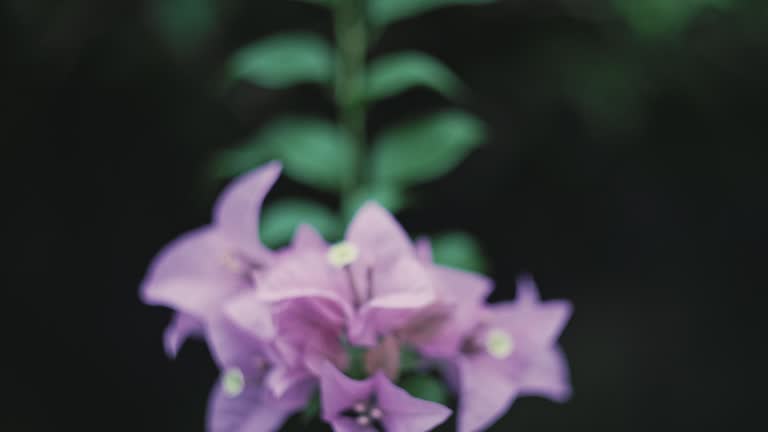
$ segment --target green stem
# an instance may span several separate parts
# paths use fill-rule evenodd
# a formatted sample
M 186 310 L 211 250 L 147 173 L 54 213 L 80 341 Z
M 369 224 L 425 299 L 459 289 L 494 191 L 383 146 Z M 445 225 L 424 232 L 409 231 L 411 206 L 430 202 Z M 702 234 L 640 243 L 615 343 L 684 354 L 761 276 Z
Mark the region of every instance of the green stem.
M 353 143 L 353 170 L 347 174 L 343 186 L 342 203 L 348 200 L 355 189 L 361 181 L 366 138 L 365 67 L 368 34 L 367 27 L 365 0 L 336 0 L 334 14 L 334 24 L 337 46 L 335 84 L 335 95 L 341 128 Z

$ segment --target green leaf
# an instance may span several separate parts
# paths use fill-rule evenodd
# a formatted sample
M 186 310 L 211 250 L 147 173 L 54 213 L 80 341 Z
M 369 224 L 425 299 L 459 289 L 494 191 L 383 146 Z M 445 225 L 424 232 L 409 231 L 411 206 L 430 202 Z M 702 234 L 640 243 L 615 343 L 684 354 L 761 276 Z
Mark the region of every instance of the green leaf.
M 296 1 L 318 5 L 320 6 L 331 7 L 334 5 L 335 0 L 298 0 Z
M 449 397 L 449 392 L 445 384 L 437 378 L 427 375 L 413 375 L 404 379 L 401 383 L 401 387 L 408 391 L 413 396 L 422 399 L 443 404 L 447 404 Z
M 485 136 L 485 129 L 482 123 L 472 116 L 462 112 L 453 110 L 435 114 L 391 128 L 375 139 L 371 157 L 372 170 L 374 178 L 383 183 L 409 184 L 431 180 L 445 174 L 454 168 L 468 155 L 470 151 L 479 145 Z
M 345 134 L 341 132 L 337 126 L 324 120 L 309 118 L 293 117 L 274 123 L 267 131 L 267 138 L 270 146 L 276 149 L 277 156 L 284 164 L 284 170 L 287 175 L 296 180 L 318 188 L 334 191 L 340 189 L 345 179 L 354 169 L 354 145 Z
M 618 12 L 623 14 L 635 31 L 642 36 L 651 37 L 678 36 L 698 14 L 707 9 L 716 10 L 724 10 L 731 6 L 734 0 L 644 0 L 640 1 L 634 0 L 613 0 L 614 5 Z
M 401 373 L 404 374 L 413 371 L 419 367 L 422 363 L 421 358 L 417 351 L 406 347 L 401 349 L 400 356 L 400 365 Z
M 348 360 L 348 366 L 345 372 L 347 376 L 356 379 L 364 379 L 367 374 L 365 368 L 365 349 L 358 347 L 347 345 L 346 348 Z
M 371 185 L 363 185 L 354 190 L 350 196 L 343 203 L 342 210 L 345 220 L 350 220 L 361 206 L 366 202 L 370 200 L 376 201 L 384 207 L 394 213 L 401 209 L 405 205 L 406 201 L 403 191 L 395 185 L 389 184 L 378 183 Z
M 242 48 L 235 53 L 230 64 L 230 75 L 233 80 L 242 79 L 267 88 L 278 89 L 306 82 L 323 84 L 330 82 L 333 72 L 332 50 L 328 42 L 319 36 L 308 32 L 293 32 L 280 34 L 252 43 Z
M 368 87 L 368 100 L 374 101 L 393 96 L 410 88 L 418 86 L 423 86 L 431 89 L 447 97 L 452 97 L 456 95 L 461 86 L 459 79 L 451 70 L 435 58 L 424 53 L 416 52 L 402 52 L 385 56 L 373 61 L 370 66 L 367 83 Z
M 219 152 L 213 160 L 211 168 L 211 173 L 214 178 L 223 179 L 234 177 L 255 168 L 276 157 L 272 148 L 257 142 L 247 142 L 240 146 Z
M 163 39 L 174 51 L 183 56 L 193 55 L 214 28 L 216 23 L 216 12 L 214 0 L 153 0 L 150 4 L 150 12 L 153 22 Z
M 305 425 L 312 421 L 319 413 L 321 404 L 320 399 L 320 395 L 318 391 L 315 391 L 302 413 L 302 419 Z
M 238 173 L 255 167 L 269 159 L 278 159 L 283 162 L 285 174 L 293 179 L 317 188 L 333 191 L 339 190 L 345 178 L 353 169 L 355 148 L 337 126 L 323 119 L 308 117 L 289 116 L 278 119 L 267 125 L 246 141 L 241 148 L 223 153 L 215 163 L 214 172 L 222 174 Z
M 335 214 L 324 206 L 311 201 L 299 199 L 285 199 L 273 203 L 265 208 L 262 215 L 260 234 L 262 242 L 268 246 L 275 247 L 287 244 L 291 239 L 296 228 L 303 223 L 310 224 L 327 239 L 334 239 L 339 236 L 341 228 L 339 220 Z
M 432 239 L 433 256 L 436 263 L 444 265 L 482 273 L 487 270 L 487 262 L 478 241 L 470 234 L 463 232 L 451 232 L 438 235 Z
M 368 0 L 369 16 L 372 25 L 379 28 L 389 25 L 397 21 L 412 17 L 439 8 L 452 5 L 476 5 L 492 3 L 495 0 Z

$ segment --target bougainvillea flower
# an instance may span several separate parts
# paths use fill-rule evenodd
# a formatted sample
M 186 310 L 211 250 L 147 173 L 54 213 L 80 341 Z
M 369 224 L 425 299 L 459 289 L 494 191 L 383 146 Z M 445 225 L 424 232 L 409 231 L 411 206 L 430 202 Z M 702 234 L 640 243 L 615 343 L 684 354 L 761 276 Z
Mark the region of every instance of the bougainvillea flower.
M 258 296 L 264 301 L 279 302 L 301 298 L 314 298 L 317 310 L 322 311 L 324 320 L 345 322 L 348 340 L 354 344 L 372 346 L 377 343 L 378 336 L 384 335 L 404 325 L 416 312 L 435 301 L 435 291 L 427 269 L 416 257 L 407 236 L 391 215 L 378 204 L 368 203 L 360 209 L 348 228 L 344 241 L 330 247 L 297 249 L 288 257 L 278 260 L 267 274 L 259 280 Z
M 428 240 L 420 239 L 417 243 L 416 248 L 418 257 L 426 266 L 436 291 L 437 300 L 414 315 L 408 323 L 397 331 L 398 337 L 428 357 L 451 357 L 459 352 L 464 336 L 475 327 L 484 311 L 485 303 L 493 288 L 493 282 L 485 276 L 471 272 L 447 267 L 432 263 L 431 247 Z
M 222 315 L 211 319 L 206 327 L 206 334 L 213 356 L 221 371 L 221 375 L 210 396 L 207 420 L 209 432 L 265 432 L 278 430 L 288 416 L 303 408 L 307 403 L 317 382 L 306 375 L 302 378 L 293 380 L 278 398 L 269 388 L 266 382 L 273 376 L 285 373 L 284 366 L 268 344 L 254 337 L 250 333 L 239 328 Z
M 261 269 L 268 265 L 273 258 L 271 251 L 261 244 L 258 234 L 259 213 L 264 198 L 278 177 L 281 169 L 280 163 L 272 162 L 239 178 L 225 189 L 215 204 L 212 224 L 184 234 L 169 244 L 154 258 L 140 291 L 142 300 L 148 304 L 168 306 L 176 310 L 177 314 L 165 333 L 165 346 L 170 355 L 174 355 L 187 335 L 201 333 L 203 324 L 218 308 L 224 300 L 233 294 L 252 286 L 251 279 L 254 270 Z
M 320 385 L 323 419 L 331 424 L 335 432 L 372 432 L 376 431 L 399 432 L 426 432 L 444 422 L 451 414 L 452 410 L 440 404 L 416 398 L 392 383 L 384 374 L 380 372 L 363 381 L 358 381 L 347 377 L 330 364 L 326 364 L 322 372 Z
M 536 287 L 529 277 L 518 280 L 518 293 L 515 301 L 490 305 L 482 323 L 475 328 L 464 341 L 461 355 L 454 363 L 458 377 L 460 393 L 460 403 L 458 420 L 459 432 L 472 432 L 482 430 L 497 420 L 509 407 L 518 395 L 538 395 L 562 402 L 570 396 L 570 386 L 567 365 L 557 345 L 557 340 L 570 317 L 572 308 L 569 302 L 560 300 L 541 302 Z
M 317 377 L 322 364 L 329 362 L 343 368 L 347 366 L 347 355 L 340 338 L 345 325 L 336 314 L 327 312 L 324 303 L 311 298 L 297 298 L 279 302 L 267 303 L 263 301 L 256 290 L 244 293 L 227 302 L 224 312 L 231 321 L 261 341 L 268 343 L 274 353 L 279 359 L 279 364 L 270 375 L 266 376 L 265 383 L 276 396 L 281 396 L 295 383 L 309 377 Z M 271 322 L 264 323 L 265 318 Z
M 341 368 L 346 367 L 347 357 L 339 336 L 344 332 L 344 322 L 334 314 L 330 314 L 322 308 L 323 303 L 305 297 L 292 299 L 282 302 L 266 302 L 258 296 L 258 287 L 230 297 L 221 307 L 221 314 L 240 330 L 247 332 L 250 337 L 269 347 L 269 352 L 273 354 L 273 361 L 269 372 L 264 379 L 264 383 L 276 397 L 281 397 L 296 383 L 309 378 L 317 378 L 320 365 L 329 361 Z M 277 251 L 273 261 L 292 260 L 292 251 L 320 249 L 327 247 L 321 236 L 311 227 L 303 225 L 296 230 L 291 245 Z M 246 343 L 233 343 L 232 351 L 248 350 L 250 346 Z M 242 341 L 229 338 L 235 342 Z M 254 280 L 261 276 L 255 275 Z

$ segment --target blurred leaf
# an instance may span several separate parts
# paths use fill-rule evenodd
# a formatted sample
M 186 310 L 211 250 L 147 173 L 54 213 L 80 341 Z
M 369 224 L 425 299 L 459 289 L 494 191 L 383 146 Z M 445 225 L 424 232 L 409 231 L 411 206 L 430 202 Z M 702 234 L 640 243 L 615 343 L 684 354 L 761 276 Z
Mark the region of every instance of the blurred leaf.
M 188 56 L 194 54 L 196 50 L 209 35 L 215 27 L 216 21 L 216 12 L 214 0 L 153 0 L 150 4 L 150 14 L 157 29 L 165 41 L 174 51 L 183 56 Z
M 214 158 L 211 169 L 213 177 L 219 179 L 232 178 L 248 171 L 276 157 L 272 148 L 257 142 L 248 142 L 236 148 L 223 150 Z
M 424 53 L 416 52 L 403 52 L 388 55 L 373 61 L 370 67 L 367 84 L 369 100 L 374 101 L 389 97 L 415 86 L 425 86 L 447 97 L 455 96 L 462 84 L 452 71 L 438 60 Z
M 216 176 L 233 176 L 254 168 L 270 159 L 278 159 L 283 162 L 285 174 L 296 180 L 317 188 L 334 191 L 339 189 L 345 176 L 353 170 L 354 146 L 335 125 L 323 119 L 307 117 L 290 116 L 277 119 L 263 128 L 238 148 L 224 152 L 215 160 L 213 170 Z
M 306 82 L 319 83 L 329 83 L 332 77 L 333 69 L 332 50 L 328 42 L 319 36 L 308 32 L 292 32 L 275 35 L 248 45 L 237 51 L 233 56 L 230 66 L 230 74 L 233 79 L 243 79 L 264 87 L 278 89 Z
M 358 347 L 347 345 L 346 348 L 348 359 L 348 367 L 344 374 L 354 379 L 363 379 L 367 376 L 364 359 L 365 355 L 365 349 Z
M 495 0 L 368 0 L 369 15 L 372 26 L 380 28 L 389 25 L 397 21 L 418 15 L 428 11 L 451 5 L 475 5 L 492 3 Z
M 354 170 L 354 147 L 350 140 L 339 130 L 337 126 L 324 120 L 308 118 L 293 117 L 284 119 L 271 125 L 266 132 L 265 138 L 269 145 L 276 149 L 277 156 L 284 164 L 285 173 L 293 179 L 315 187 L 334 191 L 339 189 L 347 175 Z
M 334 239 L 339 235 L 341 227 L 337 216 L 331 211 L 318 203 L 301 199 L 285 199 L 273 203 L 265 208 L 262 215 L 260 233 L 262 242 L 268 246 L 275 247 L 287 244 L 291 239 L 296 228 L 302 223 L 306 223 L 312 226 L 327 239 Z
M 452 110 L 435 114 L 397 126 L 385 131 L 374 140 L 371 163 L 374 178 L 384 183 L 407 184 L 431 180 L 445 174 L 455 167 L 483 140 L 485 133 L 483 124 L 474 117 L 461 111 Z
M 302 419 L 305 424 L 309 423 L 317 416 L 320 411 L 320 405 L 321 405 L 319 392 L 315 391 L 302 413 Z
M 474 237 L 467 233 L 461 232 L 451 232 L 435 236 L 432 240 L 433 256 L 436 263 L 448 266 L 482 273 L 487 270 L 487 266 L 486 259 L 478 242 Z
M 297 0 L 297 1 L 306 3 L 315 4 L 321 6 L 332 7 L 335 1 L 336 0 Z
M 446 404 L 449 398 L 449 393 L 445 384 L 437 378 L 427 375 L 413 375 L 402 380 L 401 387 L 408 391 L 412 396 L 437 403 Z
M 654 37 L 659 36 L 676 35 L 683 31 L 692 19 L 703 10 L 710 8 L 724 9 L 731 5 L 732 0 L 619 0 L 612 0 L 619 13 L 623 14 L 635 31 L 641 35 Z
M 394 213 L 401 209 L 405 204 L 405 197 L 403 191 L 395 185 L 378 183 L 371 185 L 363 185 L 357 188 L 343 204 L 343 212 L 346 221 L 351 219 L 359 208 L 368 200 L 372 200 L 376 201 L 384 207 Z
M 558 57 L 557 64 L 564 66 L 558 72 L 564 94 L 594 130 L 604 132 L 629 132 L 641 125 L 645 118 L 643 101 L 653 94 L 653 82 L 648 76 L 653 73 L 648 64 L 630 53 L 594 51 L 577 44 L 569 44 L 561 48 L 563 53 Z
M 400 365 L 401 373 L 404 374 L 413 371 L 418 368 L 421 364 L 421 358 L 418 353 L 414 350 L 406 347 L 402 347 L 400 354 Z

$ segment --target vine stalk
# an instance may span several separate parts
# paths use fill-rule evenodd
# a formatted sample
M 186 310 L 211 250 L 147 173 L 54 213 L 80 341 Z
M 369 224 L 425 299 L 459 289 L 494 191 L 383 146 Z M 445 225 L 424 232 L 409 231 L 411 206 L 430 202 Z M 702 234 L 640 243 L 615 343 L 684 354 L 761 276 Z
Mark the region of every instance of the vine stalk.
M 334 7 L 334 28 L 337 46 L 334 91 L 340 126 L 352 143 L 352 170 L 345 176 L 342 192 L 342 205 L 350 200 L 353 192 L 363 180 L 363 166 L 366 138 L 366 100 L 365 66 L 368 38 L 366 0 L 336 0 Z

